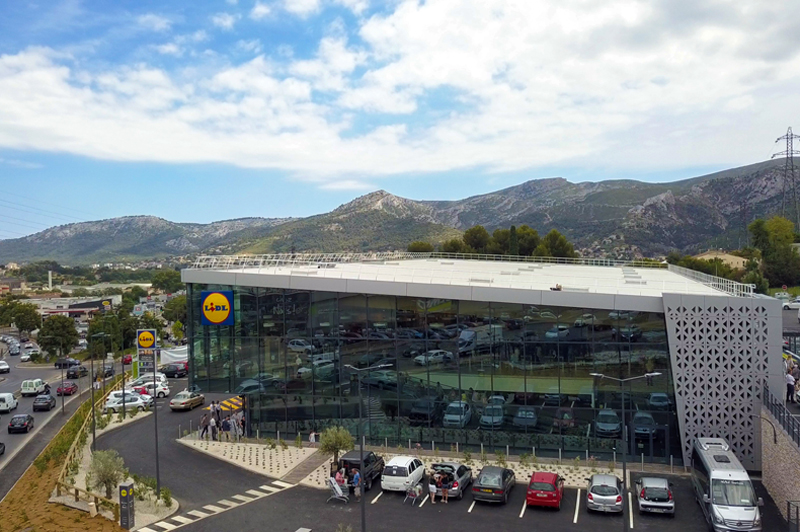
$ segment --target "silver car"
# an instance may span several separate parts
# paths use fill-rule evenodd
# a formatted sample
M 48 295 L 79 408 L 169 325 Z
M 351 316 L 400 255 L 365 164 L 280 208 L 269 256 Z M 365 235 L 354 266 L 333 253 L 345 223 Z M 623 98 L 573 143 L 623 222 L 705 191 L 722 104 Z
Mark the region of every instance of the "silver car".
M 638 504 L 640 513 L 650 512 L 655 513 L 662 513 L 674 516 L 675 506 L 670 484 L 666 479 L 657 477 L 643 477 L 636 482 Z
M 616 476 L 607 474 L 596 474 L 589 478 L 588 477 L 587 496 L 586 502 L 588 511 L 594 511 L 614 513 L 618 513 L 623 511 L 623 502 L 621 481 Z
M 454 462 L 440 462 L 432 465 L 432 470 L 437 473 L 443 476 L 443 485 L 449 486 L 448 497 L 455 497 L 458 499 L 463 499 L 464 490 L 473 483 L 472 470 L 467 465 Z M 441 497 L 442 493 L 442 487 L 437 490 L 437 495 Z

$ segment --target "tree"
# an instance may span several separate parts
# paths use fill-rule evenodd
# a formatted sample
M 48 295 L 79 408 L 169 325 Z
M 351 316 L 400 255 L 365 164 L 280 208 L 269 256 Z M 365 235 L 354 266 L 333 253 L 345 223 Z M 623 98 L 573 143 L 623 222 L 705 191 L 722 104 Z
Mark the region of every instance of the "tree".
M 143 288 L 137 285 L 133 285 L 127 293 L 131 296 L 136 303 L 139 303 L 140 298 L 148 296 L 148 291 Z
M 97 315 L 90 321 L 87 334 L 91 356 L 94 358 L 98 357 L 105 358 L 107 352 L 114 352 L 121 349 L 123 338 L 121 325 L 118 316 L 112 313 L 107 313 L 102 315 Z M 93 336 L 104 332 L 106 336 L 98 337 Z
M 509 238 L 509 251 L 508 251 L 510 255 L 519 255 L 520 253 L 519 240 L 516 227 L 512 225 L 509 232 L 510 233 Z
M 531 255 L 538 257 L 548 257 L 552 256 L 550 251 L 545 241 L 541 241 L 537 246 Z
M 87 288 L 79 287 L 81 288 L 77 288 L 72 291 L 72 296 L 77 297 L 86 297 L 90 296 L 90 292 Z
M 482 225 L 477 225 L 465 231 L 463 238 L 464 243 L 478 252 L 483 253 L 491 238 L 487 230 Z
M 797 252 L 789 243 L 785 245 L 777 246 L 764 257 L 764 269 L 763 274 L 770 281 L 773 286 L 779 286 L 784 285 L 792 286 L 796 284 L 800 281 L 800 256 Z
M 15 305 L 13 312 L 13 319 L 17 329 L 24 332 L 29 332 L 41 328 L 41 318 L 38 309 L 35 305 L 25 303 Z
M 509 254 L 510 233 L 510 229 L 497 229 L 492 234 L 492 238 L 486 247 L 486 252 L 496 254 Z
M 140 329 L 152 329 L 156 330 L 156 334 L 158 338 L 162 338 L 163 332 L 163 322 L 156 316 L 149 312 L 145 312 L 139 319 Z
M 79 336 L 73 320 L 67 316 L 59 315 L 53 315 L 45 320 L 41 328 L 37 338 L 38 342 L 42 349 L 50 354 L 59 352 L 63 355 L 71 352 L 72 348 L 78 344 Z
M 773 249 L 780 246 L 790 246 L 794 241 L 794 227 L 792 222 L 785 218 L 777 216 L 774 216 L 765 222 L 764 226 L 769 235 L 769 241 L 770 245 Z
M 434 252 L 434 246 L 428 242 L 420 241 L 416 241 L 409 244 L 407 250 L 409 252 Z
M 152 282 L 152 286 L 153 288 L 162 292 L 170 294 L 180 290 L 185 286 L 181 280 L 180 272 L 173 270 L 162 270 L 153 275 Z
M 761 272 L 757 269 L 749 271 L 742 279 L 742 283 L 747 284 L 755 284 L 755 290 L 757 293 L 766 294 L 769 287 L 769 283 L 768 279 L 763 276 Z
M 474 250 L 465 244 L 463 240 L 459 238 L 453 238 L 442 243 L 441 248 L 441 252 L 452 253 L 474 253 Z
M 319 450 L 324 454 L 332 454 L 334 458 L 334 463 L 338 463 L 339 453 L 351 450 L 354 446 L 354 438 L 346 428 L 340 426 L 325 428 L 320 437 L 320 445 Z
M 119 455 L 116 450 L 111 449 L 106 451 L 96 451 L 92 454 L 92 458 L 89 471 L 94 488 L 99 489 L 104 488 L 106 498 L 110 499 L 114 490 L 120 482 L 128 477 L 128 472 L 125 467 L 123 459 Z
M 556 257 L 576 257 L 578 256 L 574 249 L 573 245 L 567 240 L 565 236 L 555 229 L 553 229 L 543 238 L 543 242 L 549 251 L 551 256 Z
M 756 219 L 748 225 L 748 230 L 751 235 L 751 240 L 752 246 L 761 251 L 763 257 L 770 249 L 769 242 L 769 233 L 766 227 L 766 222 L 762 219 Z
M 523 225 L 518 228 L 517 232 L 519 243 L 519 254 L 526 256 L 532 255 L 534 251 L 540 242 L 540 238 L 538 232 L 526 225 Z
M 163 308 L 162 315 L 167 321 L 172 322 L 180 321 L 185 324 L 187 320 L 187 299 L 185 295 L 181 295 L 173 298 L 166 303 Z
M 183 326 L 182 322 L 178 320 L 173 325 L 171 329 L 172 334 L 174 338 L 178 341 L 182 340 L 184 336 L 183 330 Z

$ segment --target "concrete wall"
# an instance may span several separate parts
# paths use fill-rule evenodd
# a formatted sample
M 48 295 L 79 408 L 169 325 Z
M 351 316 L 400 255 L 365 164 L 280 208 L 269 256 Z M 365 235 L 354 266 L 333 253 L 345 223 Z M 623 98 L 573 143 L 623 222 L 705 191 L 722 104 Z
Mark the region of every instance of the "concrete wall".
M 784 517 L 787 518 L 787 501 L 795 501 L 800 500 L 800 450 L 780 424 L 766 408 L 761 408 L 762 420 L 769 420 L 776 429 L 777 439 L 777 446 L 774 442 L 773 430 L 769 423 L 762 421 L 761 425 L 762 457 L 762 481 Z

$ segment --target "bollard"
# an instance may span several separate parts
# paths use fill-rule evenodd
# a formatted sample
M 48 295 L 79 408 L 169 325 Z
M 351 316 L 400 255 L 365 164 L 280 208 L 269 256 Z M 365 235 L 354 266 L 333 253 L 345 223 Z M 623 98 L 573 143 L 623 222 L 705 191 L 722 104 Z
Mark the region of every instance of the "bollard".
M 510 453 L 510 448 L 508 444 L 507 443 L 506 457 L 509 457 Z
M 586 461 L 588 464 L 589 459 L 589 455 L 588 448 L 585 452 L 586 457 Z
M 408 439 L 408 447 L 410 451 L 411 449 L 411 439 Z
M 280 441 L 281 437 L 280 439 L 280 431 L 277 431 L 277 441 Z
M 481 452 L 482 456 L 484 452 L 484 446 L 482 442 L 481 444 Z
M 257 444 L 260 438 L 260 428 L 257 428 L 256 434 L 257 438 L 256 437 L 257 442 Z
M 193 430 L 192 432 L 192 421 L 190 418 L 189 425 L 189 434 L 192 434 Z
M 673 457 L 671 454 L 670 459 L 670 472 L 671 474 L 674 473 Z
M 94 502 L 90 502 L 88 505 L 89 507 L 89 511 L 90 517 L 95 517 L 97 514 L 96 504 Z
M 615 468 L 616 466 L 616 451 L 613 451 L 613 462 Z
M 456 453 L 460 452 L 459 451 L 459 442 L 455 442 L 456 446 Z
M 433 440 L 431 442 L 431 451 L 434 452 L 435 450 L 435 444 Z
M 182 438 L 181 437 L 181 426 L 179 423 L 178 430 L 178 439 Z
M 388 438 L 385 438 L 384 451 L 385 453 L 388 449 Z
M 562 451 L 563 450 L 559 449 L 559 456 L 558 461 L 559 465 L 561 464 L 562 460 Z
M 364 449 L 366 445 L 366 443 L 365 436 L 362 436 L 361 448 Z
M 536 457 L 535 446 L 533 446 L 532 449 L 532 456 L 535 458 Z
M 644 469 L 644 453 L 642 453 L 641 456 L 641 470 L 643 473 Z

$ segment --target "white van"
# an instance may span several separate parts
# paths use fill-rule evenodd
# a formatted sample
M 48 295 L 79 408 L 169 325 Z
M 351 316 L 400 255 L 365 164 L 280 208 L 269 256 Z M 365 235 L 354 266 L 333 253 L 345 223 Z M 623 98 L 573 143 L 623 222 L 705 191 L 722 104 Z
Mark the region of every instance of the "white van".
M 8 413 L 17 408 L 18 404 L 17 400 L 12 393 L 0 393 L 0 412 Z
M 751 532 L 760 532 L 762 528 L 759 506 L 763 506 L 763 500 L 756 495 L 748 475 L 746 471 L 730 448 L 726 440 L 719 438 L 697 438 L 694 443 L 692 457 L 692 481 L 695 492 L 695 496 L 701 507 L 708 523 L 714 530 L 730 530 L 734 528 L 738 531 Z
M 21 387 L 21 394 L 23 397 L 30 396 L 35 396 L 41 394 L 45 392 L 45 382 L 41 379 L 30 379 L 22 382 Z
M 384 490 L 405 492 L 411 487 L 422 482 L 425 472 L 425 468 L 422 462 L 417 458 L 406 456 L 396 456 L 389 461 L 385 466 L 381 478 L 381 488 Z

